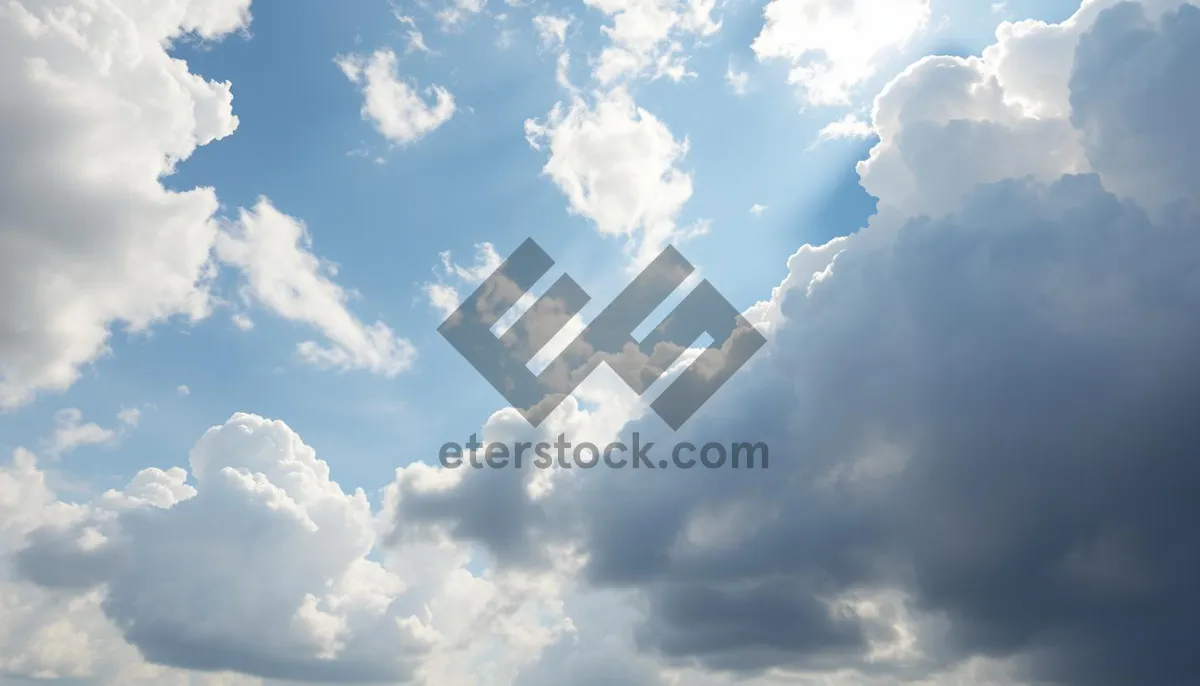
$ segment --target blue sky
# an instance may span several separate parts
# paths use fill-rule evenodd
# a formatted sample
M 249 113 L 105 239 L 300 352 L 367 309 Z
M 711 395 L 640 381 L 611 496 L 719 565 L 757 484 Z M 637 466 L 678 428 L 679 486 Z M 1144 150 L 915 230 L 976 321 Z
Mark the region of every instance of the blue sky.
M 85 446 L 59 465 L 75 479 L 111 487 L 147 464 L 172 464 L 204 429 L 245 408 L 286 419 L 322 454 L 332 457 L 342 484 L 371 489 L 385 483 L 396 466 L 432 458 L 441 443 L 469 432 L 500 406 L 500 401 L 436 334 L 439 317 L 420 292 L 444 250 L 469 259 L 475 243 L 492 242 L 503 255 L 527 236 L 536 240 L 598 300 L 621 285 L 622 241 L 596 234 L 582 217 L 569 215 L 562 194 L 540 172 L 547 159 L 524 140 L 523 121 L 543 117 L 564 95 L 554 80 L 554 52 L 540 48 L 531 18 L 539 14 L 568 14 L 577 18 L 569 39 L 574 53 L 595 54 L 602 45 L 602 14 L 588 7 L 545 4 L 492 8 L 449 31 L 440 30 L 431 8 L 374 2 L 343 5 L 307 2 L 255 4 L 250 31 L 215 41 L 191 40 L 173 49 L 198 75 L 232 82 L 238 131 L 227 139 L 200 148 L 164 181 L 169 188 L 213 186 L 225 208 L 248 207 L 261 195 L 308 225 L 318 256 L 339 265 L 342 284 L 362 294 L 352 305 L 366 319 L 380 318 L 416 345 L 419 357 L 412 371 L 388 380 L 357 372 L 332 373 L 308 367 L 288 354 L 298 335 L 296 326 L 264 316 L 244 335 L 225 316 L 158 327 L 147 335 L 113 337 L 112 354 L 94 363 L 66 395 L 48 395 L 0 419 L 6 445 L 35 444 L 52 430 L 50 417 L 59 407 L 78 407 L 89 422 L 112 416 L 122 407 L 139 407 L 154 418 L 112 446 Z M 820 128 L 841 117 L 846 108 L 806 106 L 786 80 L 786 63 L 759 63 L 748 46 L 762 26 L 761 5 L 735 0 L 720 7 L 721 31 L 692 50 L 687 66 L 696 74 L 677 83 L 664 78 L 631 86 L 638 103 L 691 145 L 681 166 L 693 174 L 695 192 L 682 211 L 681 222 L 710 221 L 710 232 L 687 243 L 683 252 L 739 308 L 765 298 L 786 274 L 785 257 L 804 243 L 818 244 L 861 227 L 874 210 L 874 200 L 860 188 L 853 166 L 871 146 L 869 139 L 833 140 L 815 145 Z M 394 148 L 360 115 L 361 97 L 334 63 L 334 56 L 386 47 L 396 49 L 404 76 L 443 85 L 455 95 L 459 110 L 451 120 L 414 144 Z M 991 39 L 997 15 L 1060 20 L 1072 11 L 1072 2 L 1011 2 L 1000 14 L 971 2 L 934 2 L 931 30 L 888 58 L 854 96 L 858 110 L 869 106 L 870 94 L 911 58 L 927 52 L 975 53 Z M 406 26 L 396 20 L 396 12 L 414 17 L 432 53 L 403 54 Z M 749 74 L 748 93 L 738 97 L 723 78 L 730 64 Z M 759 217 L 748 212 L 755 203 L 770 208 Z M 587 66 L 576 63 L 574 73 L 585 78 Z
M 312 682 L 422 686 L 1136 686 L 1198 683 L 1200 659 L 1192 655 L 1200 538 L 1179 523 L 1198 520 L 1195 415 L 1200 405 L 1200 196 L 1194 161 L 1200 91 L 1200 0 L 586 0 L 554 3 L 517 0 L 11 0 L 0 4 L 0 578 L 0 683 L 93 686 L 291 686 Z M 764 336 L 753 357 L 676 430 L 647 409 L 649 401 L 695 361 L 704 337 L 639 398 L 612 370 L 639 358 L 613 354 L 535 427 L 437 333 L 446 316 L 529 237 L 556 261 L 525 302 L 566 273 L 591 299 L 535 359 L 548 360 L 667 246 L 675 246 Z M 621 441 L 656 445 L 750 442 L 769 446 L 769 469 L 456 469 L 436 461 L 445 442 Z M 658 324 L 700 279 L 679 288 L 633 335 Z M 750 338 L 736 336 L 715 357 L 728 362 Z

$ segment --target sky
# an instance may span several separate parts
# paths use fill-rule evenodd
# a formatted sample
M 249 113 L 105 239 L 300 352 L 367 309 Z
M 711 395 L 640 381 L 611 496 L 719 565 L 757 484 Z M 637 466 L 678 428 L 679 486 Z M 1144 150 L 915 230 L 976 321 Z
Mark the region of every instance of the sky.
M 1190 115 L 1200 103 L 1200 5 L 1182 0 L 781 0 L 387 1 L 156 0 L 14 0 L 0 8 L 0 579 L 0 683 L 248 685 L 358 683 L 502 686 L 617 686 L 1184 685 L 1200 679 L 1190 644 L 1200 543 L 1184 523 L 1196 519 L 1193 415 L 1200 405 L 1197 135 Z M 701 351 L 697 342 L 640 397 L 602 364 L 540 426 L 531 426 L 438 332 L 439 324 L 529 237 L 555 261 L 523 303 L 569 274 L 591 300 L 539 354 L 549 360 L 667 246 L 674 246 L 697 270 L 644 324 L 651 328 L 706 279 L 767 342 L 678 432 L 649 406 Z M 439 447 L 450 441 L 629 440 L 635 432 L 660 444 L 762 442 L 772 450 L 769 470 L 455 469 L 438 464 Z

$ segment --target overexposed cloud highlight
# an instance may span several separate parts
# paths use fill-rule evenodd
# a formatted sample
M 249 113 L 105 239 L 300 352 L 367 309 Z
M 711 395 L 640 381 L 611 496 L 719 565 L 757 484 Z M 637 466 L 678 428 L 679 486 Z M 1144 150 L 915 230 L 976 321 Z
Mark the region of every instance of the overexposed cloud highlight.
M 771 0 L 764 9 L 764 26 L 750 46 L 760 60 L 781 59 L 793 64 L 787 80 L 799 87 L 805 101 L 812 105 L 848 105 L 856 87 L 875 74 L 882 63 L 926 27 L 930 17 L 930 0 Z

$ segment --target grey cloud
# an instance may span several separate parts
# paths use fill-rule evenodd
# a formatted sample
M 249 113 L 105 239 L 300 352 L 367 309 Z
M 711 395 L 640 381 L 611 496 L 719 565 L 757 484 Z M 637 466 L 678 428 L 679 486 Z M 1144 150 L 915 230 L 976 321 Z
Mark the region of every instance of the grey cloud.
M 1187 160 L 1195 134 L 1171 114 L 1194 110 L 1200 10 L 1188 5 L 1153 25 L 1134 7 L 1120 5 L 1102 14 L 1080 43 L 1070 98 L 1094 174 L 1067 175 L 1047 184 L 1045 172 L 982 186 L 952 204 L 953 212 L 862 229 L 806 295 L 808 275 L 800 274 L 780 305 L 783 317 L 769 345 L 676 435 L 647 420 L 627 426 L 662 441 L 763 440 L 772 446 L 771 470 L 761 471 L 594 472 L 574 481 L 571 495 L 519 506 L 545 509 L 547 518 L 576 520 L 588 558 L 583 577 L 594 586 L 638 590 L 649 610 L 637 633 L 646 649 L 668 659 L 747 676 L 773 669 L 891 671 L 907 680 L 933 674 L 978 656 L 1013 659 L 1022 678 L 1082 686 L 1180 685 L 1196 683 L 1200 662 L 1191 646 L 1200 597 L 1192 580 L 1200 574 L 1196 447 L 1200 434 L 1200 216 L 1193 201 L 1200 182 Z M 921 653 L 882 663 L 870 660 L 871 647 L 900 630 L 895 620 L 839 610 L 839 598 L 878 591 L 900 593 Z M 735 505 L 749 518 L 720 546 L 687 543 L 696 520 Z M 959 120 L 904 129 L 916 149 L 933 151 L 971 123 Z M 1138 185 L 1162 178 L 1154 194 Z
M 1099 16 L 1092 30 L 1081 38 L 1071 82 L 1072 123 L 1083 132 L 1089 158 L 1112 190 L 1130 195 L 1154 209 L 1185 198 L 1200 198 L 1200 186 L 1195 179 L 1195 162 L 1200 153 L 1200 136 L 1194 115 L 1200 108 L 1200 81 L 1194 76 L 1200 60 L 1200 7 L 1186 4 L 1156 23 L 1147 18 L 1147 10 L 1139 3 L 1124 2 Z
M 544 565 L 547 560 L 543 546 L 554 528 L 550 514 L 542 507 L 529 501 L 527 489 L 529 470 L 508 469 L 480 470 L 462 466 L 467 471 L 457 488 L 446 490 L 423 490 L 402 479 L 393 485 L 391 492 L 396 522 L 389 533 L 389 544 L 398 545 L 417 530 L 429 525 L 446 527 L 450 535 L 458 539 L 483 544 L 503 565 L 531 567 Z
M 597 508 L 588 543 L 593 580 L 642 586 L 655 607 L 643 634 L 666 653 L 696 657 L 716 668 L 800 667 L 847 645 L 845 631 L 832 631 L 830 615 L 806 604 L 863 587 L 900 587 L 921 611 L 947 617 L 952 625 L 940 659 L 948 662 L 974 655 L 1027 655 L 1035 674 L 1074 684 L 1186 683 L 1200 666 L 1178 648 L 1200 603 L 1192 587 L 1200 546 L 1181 524 L 1200 515 L 1188 495 L 1200 480 L 1193 460 L 1200 395 L 1200 324 L 1194 317 L 1200 294 L 1193 276 L 1200 262 L 1194 215 L 1186 226 L 1151 224 L 1142 211 L 1103 193 L 1095 177 L 1073 177 L 1046 188 L 1013 182 L 982 191 L 961 215 L 940 221 L 915 220 L 888 249 L 846 251 L 811 297 L 784 301 L 789 325 L 772 344 L 772 362 L 790 369 L 787 397 L 770 396 L 792 410 L 784 422 L 762 421 L 757 404 L 721 406 L 711 438 L 761 439 L 776 447 L 772 473 L 696 472 L 702 486 L 682 478 L 632 500 L 612 492 L 612 480 L 592 497 L 623 502 L 619 514 Z M 747 535 L 733 548 L 687 559 L 670 554 L 688 515 L 720 502 L 740 486 L 748 503 L 777 503 L 783 510 L 770 526 Z M 821 478 L 879 451 L 876 440 L 905 456 L 898 473 L 852 479 Z M 763 652 L 764 636 L 794 643 L 791 651 Z M 740 645 L 759 659 L 738 662 L 728 653 Z M 744 614 L 757 604 L 775 611 Z M 628 524 L 653 521 L 648 531 Z

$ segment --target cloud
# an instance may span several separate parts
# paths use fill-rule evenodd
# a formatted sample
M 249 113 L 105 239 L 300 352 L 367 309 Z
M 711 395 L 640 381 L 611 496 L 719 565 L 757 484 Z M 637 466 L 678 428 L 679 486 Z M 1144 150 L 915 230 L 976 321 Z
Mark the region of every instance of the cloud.
M 854 114 L 847 114 L 842 118 L 823 127 L 818 134 L 818 140 L 823 141 L 841 139 L 856 139 L 867 138 L 874 134 L 871 124 L 862 120 Z
M 573 94 L 577 94 L 577 90 L 570 81 L 569 73 L 570 65 L 570 56 L 569 52 L 565 50 L 559 53 L 556 62 L 556 70 L 555 74 L 557 86 Z
M 948 57 L 930 57 L 913 64 L 876 98 L 873 126 L 881 141 L 872 150 L 868 159 L 858 165 L 863 188 L 880 200 L 880 215 L 914 216 L 921 214 L 940 215 L 954 211 L 978 185 L 1027 176 L 1048 183 L 1064 174 L 1087 171 L 1089 167 L 1077 132 L 1065 118 L 1031 116 L 1010 101 L 1003 84 L 990 73 L 997 68 L 979 61 Z
M 189 33 L 215 41 L 249 22 L 249 0 L 194 1 L 173 0 L 157 3 L 152 13 L 130 11 L 127 3 L 56 2 L 6 3 L 0 10 L 0 144 L 5 151 L 0 167 L 0 303 L 0 411 L 29 402 L 39 390 L 64 391 L 78 378 L 81 368 L 106 353 L 114 325 L 135 334 L 174 316 L 196 321 L 209 313 L 210 250 L 216 235 L 217 198 L 211 188 L 168 190 L 159 182 L 198 147 L 228 136 L 237 128 L 228 82 L 211 82 L 189 72 L 186 64 L 168 54 L 172 44 Z
M 393 6 L 393 15 L 400 24 L 407 25 L 405 41 L 405 54 L 416 52 L 431 53 L 431 50 L 427 46 L 422 32 L 418 28 L 415 19 L 411 16 L 402 14 L 398 8 Z
M 69 526 L 80 519 L 84 509 L 77 505 L 58 500 L 48 487 L 46 475 L 38 466 L 36 456 L 24 449 L 17 449 L 9 462 L 0 463 L 0 672 L 7 679 L 20 679 L 23 675 L 46 679 L 70 679 L 83 680 L 103 672 L 129 683 L 154 683 L 132 665 L 138 662 L 135 649 L 122 641 L 117 631 L 104 618 L 99 608 L 102 598 L 98 594 L 84 595 L 66 602 L 57 594 L 16 579 L 11 557 L 31 532 L 43 526 Z
M 56 0 L 48 4 L 10 3 L 0 10 L 0 58 L 4 63 L 1 145 L 8 151 L 0 176 L 0 282 L 7 297 L 0 309 L 0 410 L 28 403 L 39 390 L 65 391 L 79 376 L 81 367 L 109 352 L 109 338 L 114 326 L 135 335 L 176 316 L 195 322 L 211 314 L 213 284 L 220 268 L 213 251 L 221 233 L 217 197 L 211 187 L 169 191 L 160 182 L 197 148 L 232 134 L 237 127 L 229 82 L 210 82 L 187 71 L 187 63 L 168 54 L 174 43 L 192 36 L 214 41 L 248 26 L 249 0 L 224 0 L 206 3 L 178 0 L 156 3 L 155 13 L 128 12 L 125 4 Z M 387 344 L 384 332 L 374 332 L 379 344 Z
M 732 61 L 729 62 L 725 76 L 726 83 L 734 93 L 740 96 L 746 94 L 750 77 L 748 72 L 736 70 L 733 65 Z
M 459 305 L 461 301 L 458 287 L 465 285 L 476 285 L 482 282 L 500 266 L 503 260 L 490 242 L 475 244 L 475 263 L 471 266 L 465 267 L 454 262 L 450 251 L 440 252 L 441 267 L 437 274 L 437 281 L 425 283 L 422 287 L 432 307 L 444 317 L 448 317 Z M 446 284 L 447 279 L 454 283 Z
M 586 5 L 603 13 L 612 19 L 612 25 L 601 28 L 610 43 L 595 60 L 593 76 L 603 86 L 611 86 L 622 80 L 648 76 L 652 79 L 667 77 L 676 82 L 691 74 L 687 69 L 683 40 L 690 37 L 701 39 L 717 34 L 722 22 L 713 20 L 712 13 L 716 4 L 715 0 L 585 0 Z
M 749 211 L 752 215 L 756 216 L 760 216 L 766 212 L 769 208 L 765 205 L 755 203 L 750 207 Z
M 58 501 L 31 453 L 19 449 L 10 464 L 0 464 L 0 606 L 7 608 L 0 626 L 0 663 L 12 676 L 71 676 L 95 683 L 261 683 L 239 675 L 300 682 L 406 682 L 419 678 L 452 685 L 478 684 L 485 674 L 513 674 L 562 631 L 554 584 L 540 575 L 479 577 L 466 569 L 468 550 L 447 541 L 428 538 L 386 551 L 377 547 L 376 518 L 362 490 L 347 492 L 331 479 L 328 465 L 285 424 L 249 414 L 237 414 L 206 432 L 189 454 L 189 468 L 143 469 L 124 489 L 108 491 L 82 504 Z
M 1155 212 L 1183 198 L 1197 198 L 1197 187 L 1192 177 L 1194 166 L 1191 151 L 1200 145 L 1200 133 L 1179 114 L 1200 106 L 1200 91 L 1186 82 L 1186 73 L 1200 61 L 1200 47 L 1189 41 L 1197 35 L 1198 14 L 1190 4 L 1159 26 L 1160 15 L 1179 2 L 1157 2 L 1142 8 L 1136 4 L 1115 7 L 1103 16 L 1098 16 L 1090 33 L 1082 36 L 1076 49 L 1075 66 L 1069 83 L 1072 124 L 1081 132 L 1083 146 L 1094 169 L 1101 175 L 1106 186 L 1118 194 L 1138 201 Z M 1119 41 L 1126 41 L 1119 49 L 1113 46 Z M 1138 114 L 1138 105 L 1146 109 Z
M 196 487 L 183 485 L 186 473 L 178 469 L 140 487 L 175 493 L 145 508 L 121 500 L 145 500 L 139 495 L 110 493 L 106 498 L 119 508 L 115 517 L 92 523 L 103 537 L 94 549 L 72 547 L 78 529 L 37 531 L 16 560 L 25 576 L 46 586 L 83 589 L 105 583 L 104 613 L 151 662 L 205 671 L 233 670 L 262 677 L 357 680 L 403 680 L 436 633 L 418 618 L 387 607 L 402 582 L 363 558 L 372 545 L 371 513 L 363 492 L 345 493 L 329 479 L 327 466 L 284 425 L 248 415 L 235 415 L 225 427 L 212 428 L 193 449 L 189 460 Z M 61 579 L 54 569 L 72 566 L 71 578 Z M 246 535 L 234 538 L 225 534 L 232 523 Z M 250 556 L 260 561 L 252 573 L 244 567 Z
M 47 453 L 54 458 L 63 456 L 78 448 L 86 446 L 110 444 L 116 440 L 118 434 L 114 429 L 104 428 L 93 422 L 83 423 L 80 409 L 70 408 L 59 411 L 54 417 L 55 429 L 47 444 Z M 131 425 L 136 425 L 136 418 Z
M 406 40 L 405 53 L 419 52 L 430 53 L 431 51 L 426 44 L 423 35 L 420 31 L 411 28 L 406 35 Z
M 341 55 L 334 60 L 350 81 L 361 87 L 364 98 L 362 116 L 373 123 L 378 132 L 393 143 L 400 145 L 412 144 L 441 126 L 451 118 L 456 110 L 455 98 L 443 87 L 436 85 L 422 89 L 397 75 L 397 57 L 390 49 L 380 49 L 369 55 Z
M 459 28 L 471 18 L 483 12 L 488 0 L 450 0 L 447 5 L 436 13 L 436 17 L 441 24 L 444 31 L 451 31 Z
M 560 48 L 565 44 L 567 33 L 573 22 L 573 18 L 569 16 L 546 15 L 536 15 L 532 20 L 535 29 L 543 47 L 548 49 Z
M 251 331 L 254 327 L 254 321 L 249 316 L 244 313 L 237 313 L 231 316 L 231 321 L 235 327 L 242 331 Z
M 430 304 L 443 318 L 448 317 L 457 309 L 461 302 L 461 298 L 456 287 L 440 283 L 430 283 L 424 284 L 423 289 Z
M 498 30 L 495 42 L 496 47 L 501 50 L 507 50 L 512 47 L 516 33 L 508 24 L 508 13 L 499 13 L 491 15 Z
M 579 96 L 566 105 L 558 103 L 544 121 L 528 120 L 525 125 L 527 138 L 534 149 L 548 148 L 549 159 L 542 170 L 567 197 L 570 212 L 590 219 L 600 234 L 628 239 L 636 264 L 648 263 L 669 243 L 684 240 L 696 227 L 679 227 L 676 218 L 694 191 L 690 173 L 679 168 L 688 150 L 688 140 L 677 141 L 665 124 L 640 107 L 623 88 L 599 96 L 590 104 Z
M 799 87 L 806 101 L 813 105 L 848 105 L 855 88 L 874 74 L 882 62 L 894 51 L 904 45 L 927 25 L 930 15 L 930 0 L 771 0 L 764 9 L 765 24 L 751 46 L 759 60 L 782 59 L 793 63 L 788 80 Z
M 503 261 L 492 244 L 488 242 L 476 244 L 475 262 L 473 266 L 465 267 L 453 262 L 451 251 L 445 251 L 439 254 L 444 272 L 447 276 L 451 276 L 470 284 L 481 282 L 497 269 Z
M 124 408 L 119 411 L 117 416 L 119 421 L 123 424 L 130 427 L 137 427 L 141 418 L 141 411 L 136 408 Z
M 391 377 L 410 368 L 416 351 L 409 341 L 399 337 L 382 321 L 366 325 L 346 309 L 349 294 L 329 277 L 336 275 L 336 268 L 321 261 L 311 251 L 311 239 L 303 222 L 279 212 L 266 198 L 261 198 L 251 210 L 240 209 L 237 222 L 231 222 L 218 238 L 217 252 L 223 262 L 236 266 L 244 272 L 246 282 L 242 290 L 244 297 L 265 307 L 281 318 L 315 327 L 327 338 L 327 345 L 308 340 L 296 347 L 301 357 L 310 363 L 341 369 L 360 369 Z
M 1200 324 L 1192 314 L 1200 304 L 1200 182 L 1186 161 L 1195 134 L 1179 119 L 1200 93 L 1190 74 L 1200 62 L 1200 7 L 1176 2 L 1089 3 L 1064 24 L 1004 28 L 982 58 L 925 58 L 900 74 L 876 99 L 871 123 L 880 139 L 860 169 L 863 185 L 879 199 L 880 212 L 856 233 L 793 254 L 787 279 L 755 313 L 772 339 L 677 435 L 646 415 L 617 430 L 659 443 L 756 440 L 771 446 L 771 467 L 761 471 L 578 471 L 521 477 L 502 471 L 427 474 L 421 495 L 399 499 L 406 526 L 423 519 L 489 550 L 503 568 L 539 568 L 555 549 L 573 549 L 585 559 L 580 578 L 611 605 L 572 616 L 576 625 L 609 619 L 604 635 L 629 631 L 636 643 L 610 649 L 654 663 L 649 674 L 613 676 L 641 684 L 672 676 L 690 684 L 719 684 L 740 678 L 838 684 L 971 683 L 1119 686 L 1189 683 L 1200 663 L 1184 650 L 1200 601 L 1194 587 L 1200 544 L 1183 523 L 1197 519 L 1194 415 L 1200 407 Z M 524 672 L 530 682 L 586 662 L 590 651 L 558 645 Z M 1052 51 L 1068 64 L 1036 59 L 1054 39 L 1068 42 Z M 1045 108 L 1029 108 L 1036 88 L 1046 93 Z M 495 436 L 507 425 L 499 412 L 490 423 Z M 611 620 L 622 605 L 632 616 Z
M 1047 683 L 1068 686 L 1187 685 L 1200 668 L 1187 646 L 1198 611 L 1195 472 L 1200 286 L 1200 188 L 1191 159 L 1196 137 L 1185 116 L 1198 101 L 1200 8 L 1166 0 L 1136 4 L 1091 1 L 1067 22 L 1006 24 L 979 58 L 925 58 L 904 71 L 875 99 L 871 124 L 879 139 L 858 173 L 880 210 L 858 233 L 795 252 L 783 284 L 750 311 L 772 341 L 676 435 L 618 392 L 568 400 L 535 432 L 511 409 L 495 413 L 480 434 L 493 441 L 565 434 L 601 442 L 637 431 L 663 448 L 679 440 L 762 440 L 772 451 L 769 471 L 453 471 L 417 464 L 399 470 L 380 511 L 333 481 L 330 467 L 284 423 L 240 413 L 203 435 L 182 467 L 142 470 L 126 487 L 73 503 L 52 492 L 34 454 L 19 448 L 0 469 L 0 679 L 67 679 L 104 684 L 259 684 L 265 679 L 425 681 L 440 684 L 624 683 L 636 686 L 807 683 L 865 686 Z M 551 156 L 545 173 L 563 188 L 573 210 L 642 251 L 672 232 L 692 186 L 680 166 L 686 146 L 622 92 L 562 106 L 527 132 Z M 347 295 L 305 244 L 303 226 L 263 202 L 228 228 L 221 256 L 243 271 L 250 297 L 323 331 L 333 349 L 356 360 L 365 327 L 345 310 Z M 245 21 L 237 11 L 208 15 L 166 4 L 163 15 L 185 27 Z M 443 256 L 445 280 L 474 280 L 486 264 L 460 265 Z

